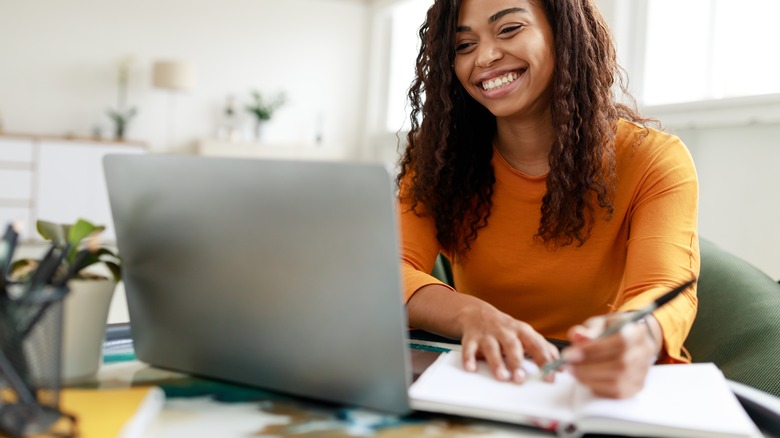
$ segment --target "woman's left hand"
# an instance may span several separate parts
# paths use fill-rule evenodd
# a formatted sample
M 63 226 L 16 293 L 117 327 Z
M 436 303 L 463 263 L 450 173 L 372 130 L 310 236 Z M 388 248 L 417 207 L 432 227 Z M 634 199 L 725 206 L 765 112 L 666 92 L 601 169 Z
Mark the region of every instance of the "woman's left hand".
M 619 331 L 602 339 L 595 339 L 607 327 L 626 316 L 617 314 L 589 318 L 584 324 L 573 327 L 567 332 L 572 345 L 562 352 L 562 356 L 567 360 L 569 370 L 579 382 L 591 389 L 596 396 L 618 398 L 628 397 L 637 393 L 643 388 L 645 379 L 650 366 L 655 362 L 661 347 L 661 327 L 652 315 L 648 315 L 644 321 L 628 324 Z

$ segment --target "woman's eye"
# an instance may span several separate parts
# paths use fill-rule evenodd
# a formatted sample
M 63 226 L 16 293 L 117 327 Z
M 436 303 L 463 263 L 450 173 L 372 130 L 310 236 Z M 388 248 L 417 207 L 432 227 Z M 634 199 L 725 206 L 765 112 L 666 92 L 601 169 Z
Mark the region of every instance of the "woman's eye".
M 456 45 L 455 50 L 456 52 L 461 53 L 466 51 L 473 46 L 473 43 L 460 43 Z
M 518 25 L 513 25 L 502 28 L 499 33 L 502 34 L 508 34 L 516 31 L 522 28 L 524 26 L 520 24 L 516 24 Z

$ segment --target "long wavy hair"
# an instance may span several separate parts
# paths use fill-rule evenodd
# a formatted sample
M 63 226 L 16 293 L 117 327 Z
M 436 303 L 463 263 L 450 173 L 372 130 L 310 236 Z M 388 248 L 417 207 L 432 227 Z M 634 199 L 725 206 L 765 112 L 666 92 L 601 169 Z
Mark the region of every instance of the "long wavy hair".
M 615 179 L 614 142 L 618 117 L 645 124 L 646 120 L 636 110 L 615 100 L 612 87 L 616 80 L 625 96 L 629 97 L 621 70 L 616 61 L 616 51 L 607 26 L 597 9 L 589 0 L 533 0 L 544 10 L 553 30 L 556 57 L 552 85 L 552 120 L 556 137 L 549 155 L 550 169 L 541 208 L 541 218 L 536 238 L 551 248 L 574 244 L 580 246 L 588 239 L 599 208 L 607 221 L 612 216 Z M 411 108 L 411 129 L 407 136 L 407 146 L 400 160 L 400 172 L 396 179 L 402 198 L 416 214 L 433 216 L 438 240 L 445 252 L 461 258 L 465 257 L 480 228 L 486 226 L 490 215 L 495 177 L 491 163 L 496 126 L 496 118 L 469 95 L 455 75 L 453 67 L 455 34 L 461 0 L 436 0 L 419 31 L 421 46 L 416 61 L 416 76 L 408 92 Z

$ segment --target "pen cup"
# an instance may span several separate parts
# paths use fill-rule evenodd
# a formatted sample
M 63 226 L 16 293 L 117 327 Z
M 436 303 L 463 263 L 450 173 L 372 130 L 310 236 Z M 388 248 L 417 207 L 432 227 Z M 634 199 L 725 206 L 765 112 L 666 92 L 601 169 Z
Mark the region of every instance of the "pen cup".
M 59 419 L 64 416 L 70 420 L 71 429 L 76 426 L 73 417 L 62 414 L 60 410 L 62 326 L 63 309 L 62 300 L 69 290 L 63 287 L 44 286 L 31 291 L 22 291 L 25 285 L 12 285 L 7 288 L 17 287 L 17 291 L 3 290 L 0 296 L 0 360 L 0 434 L 14 437 L 44 433 Z

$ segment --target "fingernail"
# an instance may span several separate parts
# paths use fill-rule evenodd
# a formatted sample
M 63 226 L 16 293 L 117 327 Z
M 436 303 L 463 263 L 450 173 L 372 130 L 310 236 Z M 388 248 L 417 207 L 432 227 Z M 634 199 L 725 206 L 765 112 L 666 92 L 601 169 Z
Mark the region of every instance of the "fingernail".
M 471 360 L 470 360 L 466 362 L 465 367 L 466 370 L 471 372 L 476 371 L 476 365 L 475 361 Z
M 584 354 L 580 349 L 574 348 L 568 348 L 563 351 L 562 354 L 563 359 L 571 363 L 581 362 L 584 358 Z
M 508 370 L 507 369 L 503 367 L 498 369 L 497 374 L 498 379 L 504 381 L 509 379 L 510 378 L 510 374 Z
M 519 368 L 514 371 L 514 378 L 515 382 L 519 383 L 523 383 L 526 379 L 527 378 L 527 374 L 524 369 L 520 368 Z

